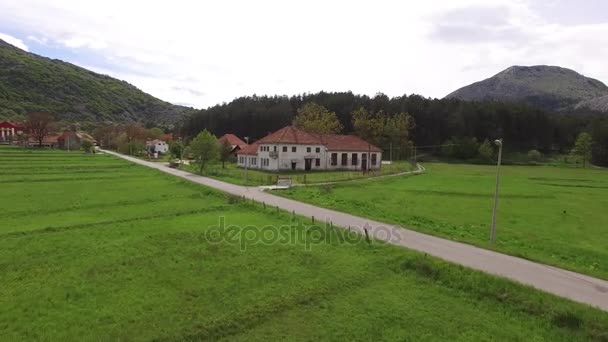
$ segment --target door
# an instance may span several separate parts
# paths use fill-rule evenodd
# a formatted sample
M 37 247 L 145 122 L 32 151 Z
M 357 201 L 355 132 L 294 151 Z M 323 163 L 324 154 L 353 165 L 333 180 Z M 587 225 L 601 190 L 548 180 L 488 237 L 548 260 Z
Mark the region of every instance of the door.
M 368 166 L 367 163 L 367 154 L 362 154 L 361 163 L 361 169 L 365 171 L 366 171 Z
M 305 169 L 306 171 L 310 171 L 312 166 L 312 159 L 305 159 Z
M 296 170 L 296 162 L 292 162 L 291 164 L 291 168 L 292 170 Z

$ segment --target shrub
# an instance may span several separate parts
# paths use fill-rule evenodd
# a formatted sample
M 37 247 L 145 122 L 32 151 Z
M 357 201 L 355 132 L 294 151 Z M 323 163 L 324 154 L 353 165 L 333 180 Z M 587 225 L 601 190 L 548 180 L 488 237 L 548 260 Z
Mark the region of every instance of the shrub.
M 528 160 L 531 161 L 539 162 L 542 158 L 542 154 L 537 150 L 535 149 L 533 149 L 529 151 L 527 155 L 528 156 Z
M 93 150 L 94 146 L 92 142 L 90 140 L 84 139 L 83 139 L 81 143 L 81 149 L 87 153 L 95 152 Z
M 478 151 L 480 157 L 485 160 L 488 161 L 492 159 L 494 153 L 494 149 L 491 143 L 490 143 L 488 139 L 484 139 L 486 140 L 479 146 Z

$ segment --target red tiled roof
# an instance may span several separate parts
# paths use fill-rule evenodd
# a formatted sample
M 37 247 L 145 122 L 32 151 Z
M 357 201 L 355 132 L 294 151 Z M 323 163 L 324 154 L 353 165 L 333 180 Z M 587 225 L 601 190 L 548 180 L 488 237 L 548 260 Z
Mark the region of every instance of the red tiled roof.
M 371 144 L 357 136 L 353 135 L 324 134 L 322 138 L 327 149 L 331 151 L 363 151 L 378 152 L 382 152 L 382 150 L 376 146 Z
M 310 133 L 293 126 L 287 126 L 257 141 L 258 144 L 263 143 L 306 144 L 310 144 L 325 145 L 329 150 L 338 151 L 361 151 L 382 152 L 381 149 L 354 135 L 324 134 L 320 134 Z
M 96 141 L 92 136 L 87 133 L 81 132 L 75 133 L 71 131 L 65 131 L 63 134 L 59 135 L 57 139 L 59 140 L 63 140 L 67 138 L 69 136 L 73 134 L 74 134 L 80 139 L 85 139 L 95 143 Z
M 5 128 L 14 128 L 16 129 L 23 128 L 23 123 L 18 122 L 14 122 L 2 121 L 4 122 L 0 122 L 0 127 Z
M 309 133 L 293 126 L 287 126 L 275 132 L 270 134 L 256 142 L 261 143 L 277 143 L 300 144 L 320 144 L 319 136 L 315 134 Z
M 240 149 L 237 153 L 239 154 L 252 155 L 257 155 L 258 146 L 257 142 L 249 145 L 246 145 Z
M 92 136 L 87 133 L 83 132 L 79 132 L 81 133 L 76 133 L 76 134 L 80 139 L 84 139 L 88 140 L 92 142 L 96 142 L 96 141 Z
M 245 142 L 235 135 L 233 134 L 226 134 L 221 137 L 217 140 L 221 143 L 225 140 L 231 145 L 235 145 L 240 147 L 242 148 L 247 145 Z

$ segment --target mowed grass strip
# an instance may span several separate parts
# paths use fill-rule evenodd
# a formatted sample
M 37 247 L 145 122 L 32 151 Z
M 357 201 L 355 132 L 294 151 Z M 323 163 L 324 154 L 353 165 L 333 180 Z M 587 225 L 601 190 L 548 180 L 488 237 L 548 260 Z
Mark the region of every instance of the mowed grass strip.
M 0 204 L 9 214 L 10 228 L 2 224 L 0 233 L 0 335 L 7 340 L 47 340 L 168 341 L 229 339 L 234 340 L 337 340 L 472 339 L 573 341 L 608 339 L 608 314 L 519 285 L 400 248 L 376 242 L 368 244 L 359 236 L 337 229 L 310 226 L 291 214 L 247 202 L 141 167 L 130 170 L 144 178 L 128 178 L 5 184 Z M 282 242 L 270 239 L 235 238 L 239 233 L 261 235 L 279 231 L 288 238 Z M 231 228 L 232 235 L 219 229 L 220 216 Z
M 608 250 L 605 245 L 608 240 L 608 174 L 606 170 L 531 166 L 507 166 L 502 169 L 497 225 L 497 241 L 494 246 L 488 243 L 492 211 L 495 180 L 495 168 L 490 166 L 426 163 L 427 172 L 420 176 L 394 178 L 350 185 L 296 188 L 276 193 L 295 199 L 387 222 L 403 225 L 424 232 L 497 250 L 529 259 L 608 279 Z

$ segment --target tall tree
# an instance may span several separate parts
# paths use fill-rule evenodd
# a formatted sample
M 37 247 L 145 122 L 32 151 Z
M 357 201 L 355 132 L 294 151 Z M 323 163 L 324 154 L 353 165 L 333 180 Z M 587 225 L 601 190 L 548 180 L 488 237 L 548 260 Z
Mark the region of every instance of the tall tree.
M 232 145 L 227 141 L 229 140 L 225 139 L 219 144 L 219 154 L 220 160 L 222 163 L 222 168 L 225 168 L 225 163 L 230 157 L 232 150 Z
M 592 146 L 593 142 L 590 134 L 584 132 L 579 134 L 577 138 L 573 149 L 571 153 L 581 158 L 583 162 L 583 168 L 585 168 L 587 161 L 591 160 Z
M 323 134 L 328 133 L 339 133 L 342 131 L 343 127 L 335 113 L 330 111 L 326 108 L 318 104 L 310 102 L 306 104 L 298 110 L 296 118 L 294 120 L 293 124 L 297 127 L 310 132 Z
M 143 144 L 143 142 L 147 136 L 147 131 L 141 124 L 137 123 L 132 123 L 127 125 L 124 129 L 127 145 L 128 143 L 129 154 L 134 154 L 135 146 L 139 146 Z
M 44 139 L 48 134 L 54 121 L 54 118 L 52 114 L 45 112 L 35 112 L 27 115 L 25 125 L 25 129 L 29 135 L 38 141 L 38 146 L 41 147 Z
M 200 133 L 191 141 L 190 146 L 191 152 L 196 162 L 199 166 L 199 170 L 201 174 L 208 163 L 212 161 L 217 159 L 218 155 L 218 143 L 216 137 L 206 130 Z

